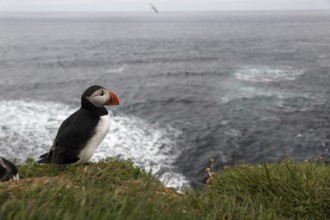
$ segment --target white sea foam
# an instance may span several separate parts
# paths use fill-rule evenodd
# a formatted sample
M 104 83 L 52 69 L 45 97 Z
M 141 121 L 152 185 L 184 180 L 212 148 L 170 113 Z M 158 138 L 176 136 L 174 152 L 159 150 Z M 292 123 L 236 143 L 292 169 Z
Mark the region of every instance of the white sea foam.
M 284 67 L 278 68 L 267 66 L 244 66 L 234 73 L 235 77 L 240 80 L 254 82 L 265 83 L 270 82 L 274 82 L 290 80 L 294 80 L 299 76 L 303 74 L 305 72 L 302 70 L 297 70 L 291 67 Z
M 125 159 L 130 158 L 133 160 L 134 164 L 147 170 L 151 170 L 153 174 L 159 175 L 160 179 L 165 182 L 167 186 L 179 188 L 190 183 L 182 174 L 178 173 L 173 165 L 180 153 L 175 147 L 175 141 L 180 133 L 180 131 L 171 127 L 165 127 L 161 128 L 156 125 L 152 125 L 134 116 L 121 114 L 112 117 L 110 131 L 103 142 L 96 151 L 92 157 L 92 161 L 96 161 L 102 158 L 109 157 L 117 157 Z M 51 102 L 19 101 L 0 101 L 0 154 L 11 159 L 16 158 L 21 162 L 30 157 L 37 159 L 39 155 L 48 151 L 56 134 L 58 128 L 63 120 L 75 111 L 67 105 Z
M 123 72 L 125 68 L 123 67 L 119 67 L 121 68 L 117 68 L 109 69 L 108 68 L 107 73 L 122 73 Z
M 302 93 L 294 93 L 289 91 L 273 89 L 274 88 L 267 88 L 251 86 L 238 86 L 240 87 L 235 87 L 233 90 L 229 91 L 221 97 L 221 102 L 224 103 L 239 99 L 249 99 L 257 97 L 276 97 L 282 100 L 282 99 L 293 98 L 298 97 L 311 98 L 308 94 Z

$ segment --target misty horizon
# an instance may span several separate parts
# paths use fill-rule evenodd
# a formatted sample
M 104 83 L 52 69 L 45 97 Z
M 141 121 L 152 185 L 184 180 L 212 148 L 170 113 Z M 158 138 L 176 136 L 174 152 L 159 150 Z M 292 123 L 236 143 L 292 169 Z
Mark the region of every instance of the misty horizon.
M 158 0 L 146 1 L 138 0 L 134 1 L 130 0 L 110 0 L 106 1 L 102 0 L 79 0 L 64 1 L 46 0 L 42 1 L 38 0 L 2 0 L 0 3 L 0 11 L 11 12 L 70 12 L 148 12 L 152 11 L 150 4 L 153 4 L 160 12 L 201 11 L 285 11 L 318 10 L 330 10 L 330 0 L 286 0 L 288 1 L 280 0 L 243 0 L 220 0 L 216 1 L 212 0 L 195 0 L 191 1 L 185 0 L 178 1 L 170 0 Z

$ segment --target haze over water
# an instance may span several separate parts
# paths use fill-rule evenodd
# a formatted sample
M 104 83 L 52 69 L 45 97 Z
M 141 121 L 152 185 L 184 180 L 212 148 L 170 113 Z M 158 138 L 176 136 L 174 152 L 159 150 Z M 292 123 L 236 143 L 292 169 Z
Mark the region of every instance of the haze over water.
M 109 156 L 124 158 L 132 158 L 135 163 L 158 174 L 171 185 L 178 186 L 188 183 L 193 185 L 201 182 L 210 158 L 214 158 L 218 166 L 237 164 L 242 161 L 256 163 L 279 160 L 286 155 L 302 160 L 330 156 L 330 124 L 329 120 L 330 98 L 330 12 L 326 11 L 300 12 L 162 13 L 158 14 L 144 13 L 22 14 L 0 14 L 0 154 L 6 157 L 23 161 L 28 157 L 36 158 L 49 149 L 61 122 L 69 115 L 80 107 L 80 95 L 91 84 L 99 84 L 116 92 L 122 102 L 119 107 L 110 111 L 113 116 L 112 126 L 106 139 L 94 155 L 93 160 Z

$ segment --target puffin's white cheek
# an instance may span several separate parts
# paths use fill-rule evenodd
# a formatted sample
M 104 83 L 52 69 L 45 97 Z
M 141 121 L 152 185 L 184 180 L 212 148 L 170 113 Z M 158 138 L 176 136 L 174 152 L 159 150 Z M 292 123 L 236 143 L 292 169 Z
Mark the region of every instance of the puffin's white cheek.
M 95 96 L 97 97 L 92 97 L 91 100 L 95 105 L 100 106 L 104 106 L 105 102 L 106 102 L 106 98 L 103 96 Z

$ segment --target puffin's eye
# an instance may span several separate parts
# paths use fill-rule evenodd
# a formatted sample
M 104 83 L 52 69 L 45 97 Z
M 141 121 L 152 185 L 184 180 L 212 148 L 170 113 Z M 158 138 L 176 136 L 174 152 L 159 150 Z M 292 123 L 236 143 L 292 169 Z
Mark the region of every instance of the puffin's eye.
M 105 95 L 104 94 L 104 91 L 102 89 L 101 96 Z

